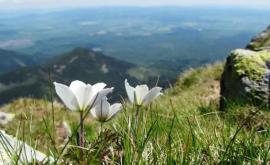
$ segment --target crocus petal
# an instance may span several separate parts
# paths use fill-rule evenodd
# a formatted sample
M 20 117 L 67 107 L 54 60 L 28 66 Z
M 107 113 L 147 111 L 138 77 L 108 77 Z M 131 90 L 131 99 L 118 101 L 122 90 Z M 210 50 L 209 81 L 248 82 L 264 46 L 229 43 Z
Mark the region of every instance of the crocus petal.
M 107 100 L 107 98 L 103 98 L 101 101 L 96 104 L 96 105 L 91 111 L 92 116 L 97 120 L 101 122 L 105 122 L 107 119 L 108 114 L 109 116 L 110 105 Z
M 120 103 L 116 103 L 110 106 L 110 110 L 109 115 L 107 119 L 108 120 L 115 116 L 121 109 L 122 111 L 122 104 Z
M 97 117 L 96 112 L 97 114 L 96 110 L 97 112 L 97 108 L 95 107 L 90 110 L 91 114 L 93 117 L 94 118 L 96 119 Z
M 74 94 L 66 85 L 55 82 L 54 81 L 55 89 L 57 94 L 64 103 L 70 110 L 75 111 L 79 109 L 79 106 L 75 95 Z
M 163 89 L 159 87 L 155 87 L 153 88 L 152 88 L 149 92 L 143 99 L 143 104 L 146 105 L 150 104 L 155 98 L 162 94 L 160 91 Z
M 127 79 L 125 79 L 125 86 L 128 97 L 131 103 L 134 103 L 134 100 L 135 88 L 130 86 L 128 82 L 127 83 Z
M 102 99 L 110 93 L 112 93 L 112 92 L 114 88 L 113 87 L 111 88 L 106 88 L 100 91 L 96 96 L 91 99 L 93 100 L 91 100 L 89 105 L 97 106 L 95 105 L 101 101 L 101 99 Z
M 149 91 L 149 89 L 147 85 L 138 85 L 137 87 L 136 85 L 135 92 L 135 98 L 136 96 L 135 100 L 138 105 L 141 105 L 144 97 L 146 96 Z
M 89 93 L 85 91 L 87 90 L 86 89 L 87 85 L 83 82 L 78 80 L 76 80 L 72 82 L 71 83 L 69 87 L 72 92 L 73 92 L 77 99 L 79 105 L 79 109 L 82 110 L 84 109 L 85 105 L 84 106 L 85 102 L 86 101 L 84 101 L 86 93 Z
M 85 110 L 88 106 L 89 100 L 91 100 L 92 94 L 92 86 L 90 85 L 86 85 L 88 86 L 83 87 L 85 86 L 78 87 L 76 90 L 76 94 L 75 95 L 77 99 L 80 109 L 81 110 Z
M 100 91 L 106 87 L 106 84 L 104 83 L 97 83 L 93 85 L 92 84 L 93 90 L 93 92 L 96 93 L 100 92 Z
M 18 162 L 15 163 L 18 164 L 32 164 L 36 159 L 36 162 L 42 163 L 42 164 L 46 162 L 51 163 L 55 160 L 51 157 L 46 156 L 46 155 L 41 152 L 36 150 L 27 144 L 10 135 L 6 134 L 4 131 L 0 131 L 0 149 L 1 153 L 0 164 L 14 164 L 13 159 L 14 157 L 12 156 L 18 156 Z
M 84 82 L 77 80 L 73 81 L 72 81 L 69 87 L 72 92 L 76 95 L 78 92 L 77 90 L 81 88 L 81 87 L 85 87 L 86 85 Z
M 107 118 L 107 117 L 109 113 L 110 104 L 109 103 L 107 100 L 108 99 L 102 99 L 101 103 L 100 104 L 101 106 L 97 114 L 97 116 L 100 116 L 102 118 Z
M 105 89 L 103 88 L 107 85 L 104 83 L 97 83 L 92 86 L 92 90 L 91 94 L 88 99 L 88 106 L 93 107 L 94 102 L 98 102 L 100 100 L 97 100 L 101 98 L 99 96 L 98 98 L 99 92 L 100 92 Z M 106 96 L 108 94 L 107 92 Z

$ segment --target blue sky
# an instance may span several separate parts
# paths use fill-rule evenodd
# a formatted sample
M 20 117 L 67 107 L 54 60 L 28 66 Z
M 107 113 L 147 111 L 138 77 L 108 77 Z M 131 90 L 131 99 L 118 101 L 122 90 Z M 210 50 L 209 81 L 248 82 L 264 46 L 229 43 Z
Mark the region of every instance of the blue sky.
M 270 0 L 0 0 L 0 9 L 6 9 L 29 8 L 54 8 L 65 7 L 88 6 L 162 6 L 164 5 L 169 6 L 180 5 L 178 6 L 185 5 L 207 5 L 226 6 L 230 6 L 253 7 L 259 7 L 257 8 L 266 7 L 270 7 Z

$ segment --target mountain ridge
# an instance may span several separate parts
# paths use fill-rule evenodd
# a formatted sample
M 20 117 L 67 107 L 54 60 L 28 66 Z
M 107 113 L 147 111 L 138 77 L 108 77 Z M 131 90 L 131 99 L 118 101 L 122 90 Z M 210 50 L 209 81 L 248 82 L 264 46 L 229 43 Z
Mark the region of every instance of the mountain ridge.
M 0 75 L 0 104 L 7 103 L 7 102 L 20 97 L 29 97 L 42 98 L 50 96 L 49 84 L 55 81 L 69 85 L 70 82 L 74 80 L 80 80 L 92 84 L 99 82 L 105 82 L 110 87 L 115 87 L 115 92 L 111 97 L 114 101 L 119 95 L 123 96 L 125 91 L 124 86 L 124 81 L 126 78 L 133 82 L 139 82 L 137 81 L 146 82 L 140 80 L 135 76 L 137 72 L 141 72 L 141 69 L 136 65 L 107 56 L 100 52 L 95 52 L 89 49 L 83 48 L 76 48 L 71 51 L 51 59 L 44 64 L 37 66 L 26 67 Z M 149 74 L 146 81 L 154 86 L 159 77 L 155 74 Z M 158 82 L 162 84 L 168 83 L 165 78 Z

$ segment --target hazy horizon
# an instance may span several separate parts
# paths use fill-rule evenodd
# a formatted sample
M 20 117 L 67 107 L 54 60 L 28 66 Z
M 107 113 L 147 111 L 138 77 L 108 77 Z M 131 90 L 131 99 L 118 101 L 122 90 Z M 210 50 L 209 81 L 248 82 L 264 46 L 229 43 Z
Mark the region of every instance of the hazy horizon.
M 0 11 L 25 9 L 52 9 L 56 8 L 57 9 L 66 8 L 89 7 L 146 7 L 169 6 L 179 7 L 184 6 L 200 6 L 223 7 L 227 7 L 250 8 L 262 8 L 266 9 L 270 7 L 270 2 L 266 0 L 259 0 L 255 1 L 251 0 L 222 0 L 218 1 L 210 0 L 181 0 L 183 1 L 175 0 L 166 0 L 168 1 L 162 0 L 131 0 L 127 1 L 121 0 L 112 0 L 109 2 L 105 0 L 78 0 L 75 2 L 71 0 L 63 0 L 59 1 L 47 0 L 0 0 Z

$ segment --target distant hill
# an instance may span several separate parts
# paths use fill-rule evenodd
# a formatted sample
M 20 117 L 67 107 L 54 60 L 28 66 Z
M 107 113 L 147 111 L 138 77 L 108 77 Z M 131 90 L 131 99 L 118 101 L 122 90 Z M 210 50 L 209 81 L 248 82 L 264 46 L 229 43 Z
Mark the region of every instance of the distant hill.
M 24 68 L 10 72 L 0 76 L 0 105 L 18 97 L 26 97 L 30 96 L 38 98 L 44 97 L 49 94 L 49 69 L 51 72 L 51 80 L 67 84 L 76 79 L 89 83 L 103 82 L 107 83 L 108 87 L 115 87 L 115 91 L 112 99 L 115 99 L 119 93 L 119 95 L 125 96 L 124 83 L 124 79 L 127 78 L 132 82 L 137 81 L 141 78 L 136 77 L 137 73 L 143 70 L 133 64 L 110 57 L 104 55 L 100 52 L 95 52 L 91 50 L 82 48 L 77 48 L 62 55 L 56 57 L 50 60 L 45 64 L 41 66 L 24 67 Z M 151 73 L 145 80 L 152 83 L 153 86 L 159 77 L 155 74 Z M 168 83 L 163 77 L 163 84 Z
M 28 66 L 36 64 L 36 62 L 33 58 L 33 57 L 28 56 L 14 51 L 12 51 L 0 49 L 0 74 L 6 73 L 7 72 L 12 71 L 19 68 Z

